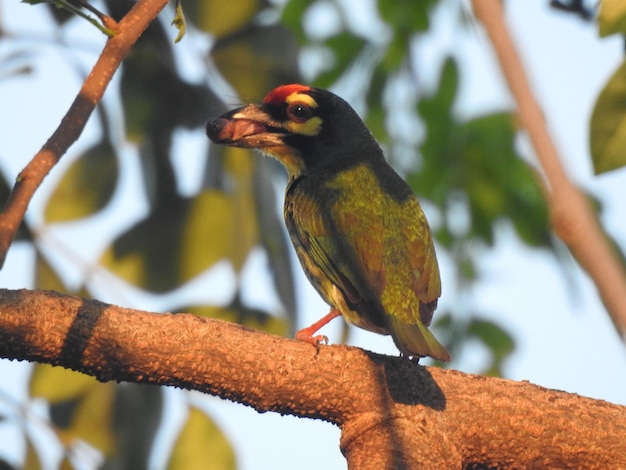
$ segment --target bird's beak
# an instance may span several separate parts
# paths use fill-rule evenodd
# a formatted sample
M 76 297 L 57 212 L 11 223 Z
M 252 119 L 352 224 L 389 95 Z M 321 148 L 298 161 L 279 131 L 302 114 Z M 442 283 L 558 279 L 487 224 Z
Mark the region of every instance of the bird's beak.
M 277 122 L 273 121 L 267 113 L 260 107 L 256 105 L 250 105 L 230 111 L 219 117 L 208 120 L 205 126 L 207 136 L 213 143 L 246 148 L 256 148 L 271 153 L 271 147 L 284 147 L 283 137 L 287 131 Z
M 236 147 L 257 149 L 262 153 L 278 159 L 286 168 L 291 179 L 301 174 L 304 168 L 304 163 L 299 152 L 283 140 L 290 133 L 281 123 L 274 120 L 259 106 L 255 105 L 248 106 L 233 110 L 219 117 L 208 120 L 205 126 L 207 136 L 214 143 Z

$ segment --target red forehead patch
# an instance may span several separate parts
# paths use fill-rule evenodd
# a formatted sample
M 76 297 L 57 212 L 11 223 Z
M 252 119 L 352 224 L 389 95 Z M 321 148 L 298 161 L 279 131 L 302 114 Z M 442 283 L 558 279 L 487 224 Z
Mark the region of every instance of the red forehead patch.
M 296 92 L 305 92 L 310 90 L 309 86 L 298 84 L 288 84 L 276 88 L 266 95 L 262 103 L 268 104 L 272 104 L 276 105 L 284 103 L 289 95 Z

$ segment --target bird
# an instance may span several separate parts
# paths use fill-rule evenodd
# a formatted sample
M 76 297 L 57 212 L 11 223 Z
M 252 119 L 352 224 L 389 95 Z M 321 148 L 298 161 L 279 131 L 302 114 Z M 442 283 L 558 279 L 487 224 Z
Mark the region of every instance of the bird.
M 441 294 L 440 274 L 430 228 L 415 193 L 387 162 L 382 148 L 355 110 L 342 98 L 327 90 L 300 84 L 286 84 L 271 90 L 260 104 L 249 104 L 208 120 L 205 126 L 207 136 L 214 144 L 253 149 L 278 160 L 286 169 L 288 176 L 283 208 L 286 227 L 298 258 L 308 279 L 330 308 L 329 313 L 312 325 L 297 332 L 295 338 L 318 346 L 328 343 L 327 336 L 314 334 L 332 319 L 341 316 L 349 323 L 375 333 L 391 336 L 401 355 L 416 361 L 427 356 L 440 361 L 450 361 L 450 354 L 428 329 Z

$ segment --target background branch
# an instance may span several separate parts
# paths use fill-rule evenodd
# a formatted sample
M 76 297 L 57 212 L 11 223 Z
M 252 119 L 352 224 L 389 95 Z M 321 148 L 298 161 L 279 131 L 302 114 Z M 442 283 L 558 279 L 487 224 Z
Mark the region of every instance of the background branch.
M 596 216 L 584 194 L 569 180 L 555 146 L 548 132 L 543 112 L 534 97 L 517 51 L 505 23 L 501 0 L 471 0 L 475 15 L 482 23 L 489 37 L 510 90 L 517 104 L 521 124 L 528 134 L 548 183 L 546 192 L 554 230 L 561 240 L 566 244 L 582 267 L 592 279 L 609 314 L 622 340 L 626 340 L 626 273 L 599 224 Z
M 143 0 L 137 2 L 118 24 L 114 36 L 108 40 L 98 60 L 85 80 L 77 96 L 54 133 L 18 176 L 0 218 L 0 269 L 3 265 L 9 248 L 31 200 L 35 192 L 49 172 L 81 134 L 92 112 L 101 99 L 112 77 L 131 48 L 147 27 L 167 4 L 167 0 Z
M 324 420 L 342 427 L 341 447 L 350 468 L 368 469 L 391 468 L 466 468 L 478 463 L 503 469 L 513 462 L 517 468 L 609 468 L 626 467 L 626 408 L 528 384 L 420 366 L 400 358 L 387 357 L 344 346 L 322 346 L 318 352 L 311 345 L 262 333 L 236 324 L 184 314 L 171 315 L 132 310 L 47 291 L 0 290 L 0 357 L 43 362 L 79 370 L 103 381 L 114 380 L 174 386 L 198 390 L 251 406 L 260 412 L 271 411 Z

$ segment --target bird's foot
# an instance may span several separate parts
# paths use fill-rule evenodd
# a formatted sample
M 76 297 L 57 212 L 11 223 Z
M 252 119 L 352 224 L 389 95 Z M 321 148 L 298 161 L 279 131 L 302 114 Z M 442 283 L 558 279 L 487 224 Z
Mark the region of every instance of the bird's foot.
M 306 328 L 296 332 L 295 339 L 301 341 L 309 343 L 313 345 L 318 349 L 322 344 L 327 345 L 328 343 L 328 337 L 324 335 L 312 335 L 313 332 L 310 331 L 310 328 Z
M 328 344 L 328 338 L 324 335 L 315 335 L 316 332 L 330 321 L 335 318 L 341 315 L 339 311 L 333 308 L 328 314 L 310 326 L 296 332 L 295 336 L 296 340 L 304 341 L 313 345 L 319 350 L 320 346 Z
M 400 354 L 401 359 L 402 358 L 404 358 L 411 362 L 416 363 L 414 364 L 419 364 L 419 360 L 424 356 L 416 355 L 409 355 L 402 352 Z

